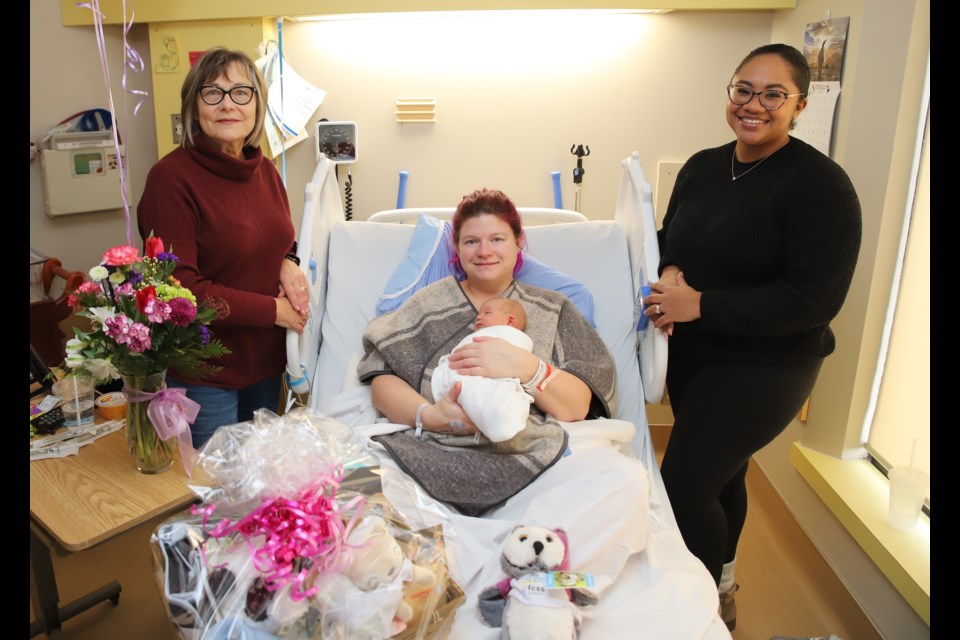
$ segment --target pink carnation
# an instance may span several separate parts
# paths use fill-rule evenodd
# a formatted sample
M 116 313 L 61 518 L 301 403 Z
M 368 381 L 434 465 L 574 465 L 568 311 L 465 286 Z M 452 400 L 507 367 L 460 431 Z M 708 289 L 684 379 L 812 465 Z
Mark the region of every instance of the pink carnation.
M 130 350 L 134 352 L 141 353 L 149 350 L 152 345 L 152 341 L 149 328 L 145 325 L 141 323 L 133 323 L 130 327 L 129 335 L 130 339 L 129 346 Z
M 129 329 L 131 322 L 129 318 L 119 313 L 118 315 L 108 318 L 104 322 L 106 335 L 112 338 L 119 344 L 125 344 L 129 342 Z
M 116 295 L 129 296 L 134 295 L 135 291 L 131 283 L 127 281 L 115 287 L 114 291 Z
M 129 318 L 123 315 L 118 315 L 105 320 L 105 333 L 119 344 L 125 344 L 133 352 L 141 353 L 150 349 L 152 345 L 149 328 L 141 323 L 131 322 Z
M 177 326 L 187 326 L 196 318 L 196 307 L 189 299 L 178 297 L 170 300 L 168 304 L 170 309 L 170 320 Z
M 79 296 L 82 294 L 94 293 L 99 294 L 101 290 L 100 284 L 92 281 L 84 281 L 75 289 L 73 293 L 68 295 L 67 303 L 70 307 L 79 308 L 80 302 Z
M 139 249 L 127 245 L 114 247 L 106 251 L 103 255 L 103 261 L 105 265 L 112 266 L 124 266 L 132 264 L 139 260 Z
M 100 291 L 102 289 L 98 283 L 91 281 L 85 281 L 79 285 L 75 291 L 78 293 L 95 293 Z
M 150 322 L 157 323 L 161 323 L 170 318 L 171 313 L 171 309 L 170 305 L 157 298 L 152 298 L 146 302 L 142 311 L 147 317 Z

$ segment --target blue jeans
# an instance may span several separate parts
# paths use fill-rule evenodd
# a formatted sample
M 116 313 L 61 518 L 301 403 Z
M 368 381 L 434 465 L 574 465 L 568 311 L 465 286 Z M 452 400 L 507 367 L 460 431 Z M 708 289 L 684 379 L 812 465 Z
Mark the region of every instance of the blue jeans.
M 186 389 L 187 397 L 201 405 L 196 419 L 190 426 L 194 448 L 199 450 L 211 438 L 218 427 L 251 420 L 256 409 L 266 408 L 273 412 L 277 411 L 280 398 L 281 377 L 269 378 L 240 389 L 226 389 L 187 383 L 177 380 L 170 376 L 167 380 L 168 387 L 181 387 Z

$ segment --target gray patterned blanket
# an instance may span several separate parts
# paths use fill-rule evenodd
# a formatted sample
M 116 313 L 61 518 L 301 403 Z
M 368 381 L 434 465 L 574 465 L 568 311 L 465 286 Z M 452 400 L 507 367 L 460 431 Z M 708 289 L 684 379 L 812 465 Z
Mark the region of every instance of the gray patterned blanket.
M 532 405 L 526 428 L 509 441 L 494 443 L 484 436 L 443 434 L 424 431 L 418 439 L 410 430 L 376 437 L 405 472 L 412 476 L 430 495 L 467 515 L 478 516 L 504 503 L 555 463 L 567 449 L 567 433 L 553 417 L 542 413 Z M 427 399 L 432 400 L 430 379 L 439 359 L 472 331 L 477 312 L 454 277 L 446 278 L 415 293 L 401 308 L 371 320 L 363 335 L 364 356 L 358 366 L 358 376 L 364 383 L 381 374 L 396 374 Z M 591 417 L 611 417 L 614 407 L 616 376 L 612 356 L 589 323 L 563 294 L 515 282 L 504 295 L 523 304 L 528 317 L 526 332 L 534 342 L 534 354 L 585 381 L 592 390 Z

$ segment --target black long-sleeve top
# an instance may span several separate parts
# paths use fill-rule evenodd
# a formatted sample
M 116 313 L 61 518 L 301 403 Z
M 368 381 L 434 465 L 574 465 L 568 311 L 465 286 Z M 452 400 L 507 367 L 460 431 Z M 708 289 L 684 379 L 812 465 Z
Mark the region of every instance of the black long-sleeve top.
M 737 166 L 737 181 L 730 178 L 735 142 L 698 152 L 686 162 L 679 172 L 658 239 L 661 253 L 660 270 L 672 264 L 680 268 L 688 285 L 701 292 L 701 319 L 675 324 L 669 347 L 712 361 L 799 361 L 828 356 L 836 346 L 829 324 L 841 308 L 849 288 L 859 253 L 862 228 L 860 203 L 849 177 L 838 164 L 802 140 L 791 138 L 789 143 L 759 163 Z

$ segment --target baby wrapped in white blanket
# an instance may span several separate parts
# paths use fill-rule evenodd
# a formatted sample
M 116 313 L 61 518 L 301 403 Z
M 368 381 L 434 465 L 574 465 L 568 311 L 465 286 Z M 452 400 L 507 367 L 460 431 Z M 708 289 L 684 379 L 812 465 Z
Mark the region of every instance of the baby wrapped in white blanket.
M 501 442 L 511 439 L 525 427 L 533 397 L 525 392 L 518 378 L 492 378 L 457 374 L 448 366 L 448 356 L 444 355 L 440 359 L 431 379 L 432 392 L 435 400 L 448 392 L 458 380 L 462 383 L 458 403 L 482 433 L 494 442 Z M 476 331 L 462 340 L 453 350 L 473 341 L 477 336 L 488 336 L 503 339 L 528 351 L 533 349 L 532 340 L 523 331 L 526 325 L 526 316 L 521 305 L 515 301 L 503 298 L 494 298 L 481 306 L 475 325 Z

